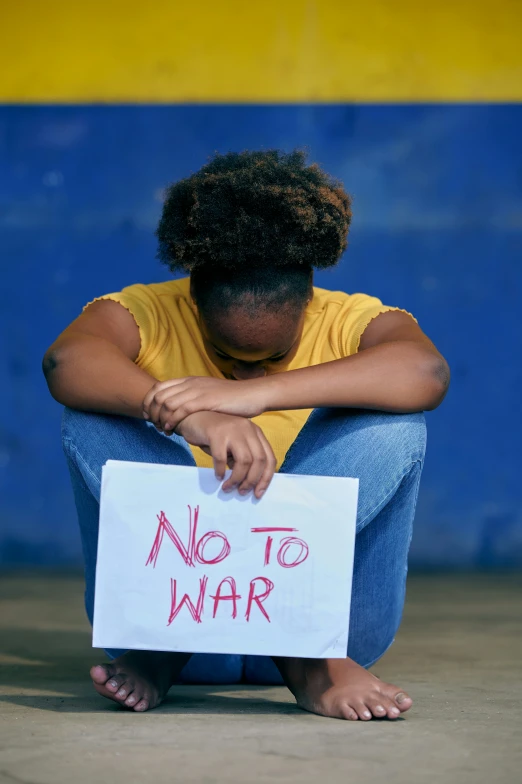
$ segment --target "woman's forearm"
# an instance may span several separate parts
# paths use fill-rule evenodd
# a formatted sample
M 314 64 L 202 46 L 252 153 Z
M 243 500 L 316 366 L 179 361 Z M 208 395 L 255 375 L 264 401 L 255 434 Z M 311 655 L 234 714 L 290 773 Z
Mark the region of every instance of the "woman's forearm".
M 157 380 L 141 369 L 116 346 L 102 338 L 78 333 L 58 340 L 47 352 L 43 361 L 43 369 L 51 393 L 56 400 L 64 405 L 74 408 L 137 417 L 142 417 L 142 405 L 144 397 Z
M 371 409 L 402 413 L 430 410 L 438 406 L 444 397 L 449 383 L 449 372 L 447 364 L 440 355 L 413 341 L 397 341 L 377 345 L 352 356 L 307 368 L 275 374 L 260 380 L 264 384 L 267 403 L 266 410 L 277 410 L 325 407 L 347 407 Z

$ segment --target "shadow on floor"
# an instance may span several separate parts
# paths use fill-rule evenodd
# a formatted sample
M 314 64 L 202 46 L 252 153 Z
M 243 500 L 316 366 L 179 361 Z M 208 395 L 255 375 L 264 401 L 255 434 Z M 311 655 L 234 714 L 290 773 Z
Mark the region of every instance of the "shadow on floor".
M 290 701 L 274 699 L 276 689 L 285 695 L 285 691 L 281 687 L 245 686 L 187 686 L 174 686 L 162 705 L 153 711 L 153 715 L 166 714 L 198 714 L 213 715 L 228 714 L 239 715 L 243 714 L 256 715 L 262 714 L 287 715 L 306 714 Z M 96 713 L 119 712 L 132 713 L 109 700 L 105 700 L 94 692 L 90 693 L 82 690 L 82 694 L 58 696 L 26 695 L 3 696 L 0 700 L 2 702 L 40 710 L 65 713 Z M 243 696 L 242 692 L 248 690 L 248 695 Z M 265 698 L 262 695 L 264 691 L 268 692 Z

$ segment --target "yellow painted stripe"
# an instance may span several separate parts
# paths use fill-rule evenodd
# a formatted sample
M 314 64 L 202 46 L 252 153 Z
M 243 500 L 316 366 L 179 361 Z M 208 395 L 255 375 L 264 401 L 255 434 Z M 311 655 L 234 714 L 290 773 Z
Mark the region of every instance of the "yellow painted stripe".
M 0 30 L 0 102 L 210 102 L 389 101 L 522 101 L 522 0 L 434 0 L 362 0 L 223 0 L 147 0 L 22 0 L 2 3 Z

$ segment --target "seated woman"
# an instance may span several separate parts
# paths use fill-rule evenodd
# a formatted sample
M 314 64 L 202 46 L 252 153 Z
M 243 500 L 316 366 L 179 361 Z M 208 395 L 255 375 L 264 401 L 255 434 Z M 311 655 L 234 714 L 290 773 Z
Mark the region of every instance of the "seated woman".
M 222 489 L 263 496 L 275 471 L 302 474 L 359 477 L 360 487 L 349 641 L 346 660 L 275 658 L 275 664 L 300 707 L 322 715 L 347 719 L 396 718 L 413 704 L 401 688 L 382 682 L 367 671 L 392 644 L 401 619 L 412 525 L 425 449 L 424 410 L 437 407 L 445 395 L 449 378 L 447 363 L 409 314 L 364 294 L 350 294 L 313 287 L 313 269 L 333 267 L 345 249 L 351 216 L 350 199 L 340 185 L 298 151 L 288 154 L 273 150 L 217 155 L 199 171 L 169 187 L 158 229 L 159 257 L 173 272 L 185 271 L 190 277 L 152 285 L 136 284 L 92 302 L 58 338 L 44 356 L 44 369 L 52 396 L 64 405 L 63 442 L 69 465 L 81 529 L 86 566 L 86 607 L 92 621 L 101 468 L 108 459 L 211 467 L 222 480 L 228 465 L 232 470 Z M 107 651 L 111 662 L 93 667 L 90 674 L 97 692 L 137 712 L 157 707 L 179 675 L 192 654 L 138 651 Z

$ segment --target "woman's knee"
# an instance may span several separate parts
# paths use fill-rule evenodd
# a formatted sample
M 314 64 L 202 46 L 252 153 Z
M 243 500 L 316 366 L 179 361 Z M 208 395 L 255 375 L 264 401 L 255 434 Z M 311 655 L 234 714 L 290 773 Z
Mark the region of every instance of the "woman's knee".
M 292 462 L 302 463 L 305 467 L 315 465 L 319 468 L 317 472 L 338 476 L 359 476 L 385 469 L 387 473 L 393 469 L 401 470 L 415 462 L 423 462 L 426 443 L 426 429 L 424 413 L 399 414 L 349 409 L 326 409 L 315 409 L 289 453 Z
M 70 456 L 81 455 L 86 462 L 102 466 L 108 459 L 190 466 L 195 465 L 195 461 L 185 440 L 178 436 L 167 437 L 159 434 L 153 426 L 144 420 L 128 417 L 79 411 L 67 408 L 63 412 L 62 427 L 62 440 L 65 452 Z
M 85 440 L 93 437 L 99 440 L 101 434 L 107 432 L 121 424 L 124 420 L 123 418 L 109 415 L 83 411 L 65 407 L 63 411 L 62 420 L 62 442 L 70 441 L 74 442 L 78 440 L 85 444 Z
M 81 482 L 79 476 L 82 477 L 92 495 L 98 499 L 101 480 L 101 473 L 102 467 L 108 458 L 112 456 L 110 452 L 111 430 L 109 418 L 104 415 L 65 408 L 62 417 L 62 445 L 70 469 L 73 487 Z
M 362 487 L 372 487 L 381 477 L 393 478 L 402 476 L 414 462 L 423 462 L 426 440 L 426 427 L 423 413 L 398 414 L 350 409 L 323 408 L 314 410 L 289 451 L 281 468 L 281 473 L 293 473 L 360 478 Z
M 395 414 L 380 412 L 372 412 L 361 418 L 361 427 L 367 441 L 369 451 L 382 453 L 397 461 L 402 461 L 405 465 L 424 461 L 426 445 L 426 426 L 424 413 Z
M 391 527 L 397 532 L 400 528 L 405 537 L 404 546 L 409 548 L 409 538 L 415 510 L 419 482 L 424 460 L 426 443 L 426 427 L 423 413 L 398 415 L 386 414 L 369 416 L 366 422 L 362 421 L 361 436 L 357 443 L 358 454 L 353 463 L 354 476 L 359 477 L 359 497 L 357 523 L 357 530 L 360 531 L 386 507 Z M 387 527 L 383 518 L 379 528 Z

